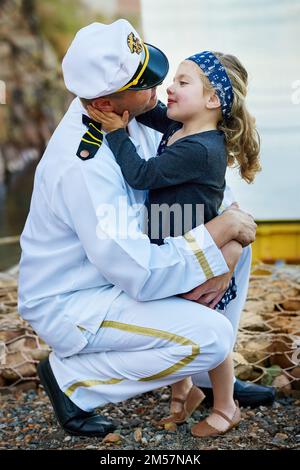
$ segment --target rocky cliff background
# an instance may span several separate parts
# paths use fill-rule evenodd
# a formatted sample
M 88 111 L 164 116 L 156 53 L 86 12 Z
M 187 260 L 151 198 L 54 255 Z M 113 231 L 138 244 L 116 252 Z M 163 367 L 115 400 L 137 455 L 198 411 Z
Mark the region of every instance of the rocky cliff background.
M 57 53 L 43 29 L 44 25 L 43 15 L 47 16 L 47 9 L 41 10 L 36 0 L 0 0 L 0 78 L 5 85 L 5 103 L 0 104 L 0 182 L 5 181 L 11 173 L 22 169 L 28 161 L 36 159 L 40 155 L 63 112 L 68 98 L 64 90 Z
M 125 16 L 127 7 L 124 2 L 117 2 L 109 12 L 105 6 L 108 2 L 98 0 L 97 4 L 86 0 L 0 0 L 0 76 L 2 96 L 4 92 L 5 103 L 0 104 L 0 183 L 6 181 L 12 173 L 22 170 L 29 161 L 38 159 L 46 145 L 49 138 L 66 109 L 70 97 L 64 87 L 61 71 L 61 60 L 76 31 L 81 27 L 93 21 L 105 21 L 113 20 L 120 15 Z M 136 22 L 133 9 L 127 18 Z
M 109 23 L 120 17 L 127 18 L 140 32 L 140 0 L 0 0 L 0 270 L 6 269 L 18 263 L 20 255 L 18 238 L 23 229 L 29 208 L 35 168 L 52 133 L 65 112 L 72 97 L 65 89 L 61 71 L 61 61 L 77 30 L 94 21 Z

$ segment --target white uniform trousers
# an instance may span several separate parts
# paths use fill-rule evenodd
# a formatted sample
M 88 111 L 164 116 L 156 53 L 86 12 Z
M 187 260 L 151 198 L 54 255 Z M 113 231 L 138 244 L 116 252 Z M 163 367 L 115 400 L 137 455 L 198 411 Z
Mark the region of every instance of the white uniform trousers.
M 235 277 L 237 288 L 237 294 L 236 298 L 229 303 L 227 307 L 223 312 L 223 313 L 230 321 L 232 325 L 235 337 L 234 343 L 235 343 L 239 325 L 241 315 L 247 296 L 248 288 L 249 284 L 249 280 L 251 265 L 251 247 L 249 246 L 244 248 L 242 254 L 236 267 L 235 273 Z M 209 376 L 207 372 L 203 372 L 193 376 L 193 384 L 204 387 L 211 387 Z
M 53 351 L 50 355 L 50 364 L 60 387 L 80 409 L 88 411 L 111 402 L 116 403 L 157 388 L 171 384 L 185 377 L 213 369 L 225 359 L 233 347 L 234 335 L 230 321 L 222 314 L 196 303 L 176 296 L 155 301 L 139 302 L 132 299 L 123 291 L 113 302 L 104 320 L 96 334 L 84 331 L 89 343 L 79 354 L 65 358 L 60 358 Z

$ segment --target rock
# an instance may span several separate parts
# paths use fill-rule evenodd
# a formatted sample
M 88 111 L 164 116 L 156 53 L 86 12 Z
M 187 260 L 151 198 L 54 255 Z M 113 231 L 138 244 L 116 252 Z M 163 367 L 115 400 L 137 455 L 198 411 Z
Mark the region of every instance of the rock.
M 268 323 L 274 330 L 278 330 L 278 332 L 283 333 L 292 334 L 300 328 L 300 317 L 296 317 L 287 315 L 288 314 L 284 314 L 282 315 L 278 315 L 271 319 Z
M 265 281 L 264 277 L 267 277 L 271 275 L 272 273 L 272 271 L 268 269 L 260 267 L 258 267 L 254 269 L 251 274 L 253 275 L 251 276 L 257 278 L 255 277 L 262 278 L 263 280 L 264 283 Z
M 34 360 L 36 361 L 40 361 L 47 358 L 49 356 L 50 350 L 48 349 L 41 348 L 39 349 L 34 349 L 28 350 L 27 349 L 26 354 Z
M 248 380 L 252 375 L 253 370 L 253 366 L 250 364 L 248 362 L 244 357 L 243 355 L 237 352 L 232 352 L 234 364 L 235 374 L 235 375 L 242 380 Z
M 294 365 L 293 363 L 287 354 L 293 349 L 293 345 L 292 340 L 287 336 L 283 335 L 276 339 L 270 345 L 268 349 L 270 353 L 279 353 L 277 354 L 273 354 L 270 358 L 270 365 L 277 365 L 284 369 Z
M 160 398 L 161 401 L 168 401 L 170 399 L 170 395 L 168 394 L 162 394 Z
M 252 312 L 250 313 L 261 315 L 264 313 L 269 313 L 274 311 L 274 303 L 269 301 L 255 300 L 247 300 L 245 304 L 244 310 L 247 312 Z
M 14 390 L 19 392 L 23 392 L 30 391 L 37 388 L 37 383 L 33 381 L 26 381 L 21 383 L 20 383 L 14 386 Z
M 169 432 L 176 432 L 177 430 L 177 424 L 172 422 L 168 423 L 165 423 L 164 425 L 164 429 Z
M 134 438 L 135 442 L 141 442 L 142 438 L 142 430 L 141 428 L 137 428 L 134 432 Z
M 145 413 L 146 409 L 146 407 L 142 406 L 144 407 L 140 407 L 136 408 L 136 413 L 139 415 L 143 415 Z
M 289 371 L 289 374 L 297 380 L 293 380 L 291 384 L 293 389 L 296 390 L 300 390 L 300 368 L 299 366 Z
M 118 434 L 113 433 L 109 433 L 103 438 L 102 443 L 111 444 L 120 444 L 122 440 L 122 437 Z
M 260 411 L 263 411 L 261 412 L 266 411 L 268 410 L 266 406 L 259 406 Z
M 264 295 L 264 300 L 267 300 L 273 302 L 271 303 L 276 302 L 276 303 L 281 302 L 285 300 L 285 296 L 283 293 L 279 292 L 271 292 Z
M 7 348 L 9 352 L 14 352 L 23 351 L 27 349 L 27 348 L 32 349 L 38 348 L 37 347 L 37 345 L 36 338 L 29 337 L 25 338 L 16 339 L 16 340 L 12 342 L 7 345 Z
M 45 22 L 50 21 L 49 16 L 58 20 L 63 30 L 65 24 L 61 13 L 51 11 L 50 2 L 46 8 L 47 12 L 42 19 L 40 4 L 37 0 L 11 2 L 7 0 L 1 0 L 1 80 L 7 83 L 7 97 L 9 101 L 9 106 L 0 106 L 0 120 L 1 124 L 0 137 L 1 154 L 0 159 L 4 166 L 4 174 L 22 170 L 30 160 L 39 158 L 43 150 L 64 111 L 68 98 L 59 69 L 59 59 L 45 32 Z M 55 48 L 62 40 L 55 38 Z M 68 28 L 71 32 L 69 20 L 73 17 L 68 18 Z M 53 39 L 54 28 L 51 33 Z M 0 174 L 0 179 L 5 177 Z M 61 31 L 61 37 L 65 32 Z
M 156 443 L 157 444 L 161 444 L 159 443 L 163 440 L 164 436 L 161 434 L 159 434 L 155 436 L 154 440 Z
M 1 372 L 2 377 L 10 381 L 15 381 L 23 377 L 36 377 L 36 369 L 34 364 L 29 363 L 25 353 L 17 352 L 12 352 L 7 354 L 6 359 L 6 363 L 1 366 L 2 371 Z
M 264 295 L 264 298 L 266 292 L 264 288 L 260 287 L 253 286 L 250 286 L 248 290 L 248 299 L 251 299 L 256 300 L 260 297 Z
M 274 439 L 272 440 L 279 441 L 283 441 L 288 439 L 289 438 L 287 434 L 283 433 L 277 433 L 274 437 Z
M 248 361 L 245 359 L 243 355 L 237 352 L 233 352 L 232 355 L 233 360 L 234 364 L 234 366 L 241 365 L 248 365 Z
M 284 291 L 292 286 L 288 280 L 277 279 L 279 280 L 272 280 L 271 287 L 280 291 Z
M 199 410 L 197 410 L 193 412 L 192 419 L 196 421 L 196 422 L 201 420 L 202 418 L 202 412 Z
M 264 331 L 268 330 L 268 326 L 264 320 L 262 316 L 257 313 L 249 312 L 245 312 L 245 313 L 242 317 L 240 324 L 240 327 L 251 331 Z
M 282 368 L 277 365 L 272 365 L 272 366 L 265 369 L 264 371 L 264 375 L 261 381 L 262 385 L 270 386 L 273 384 L 275 377 L 276 377 L 282 374 Z
M 24 330 L 20 329 L 18 330 L 6 330 L 0 331 L 0 341 L 2 341 L 5 343 L 11 340 L 21 336 L 24 334 Z
M 0 376 L 0 388 L 3 387 L 7 386 L 6 385 L 6 382 L 4 378 Z
M 6 361 L 7 349 L 5 344 L 2 340 L 0 343 L 0 366 L 6 364 Z
M 24 441 L 27 445 L 28 444 L 32 441 L 33 437 L 34 436 L 28 435 L 26 435 L 24 439 Z
M 138 427 L 142 424 L 142 420 L 138 418 L 134 418 L 130 420 L 129 423 L 131 427 Z M 108 415 L 109 417 L 109 414 Z
M 300 290 L 294 287 L 292 287 L 285 291 L 285 293 L 286 297 L 291 298 L 295 298 L 300 295 Z
M 258 335 L 254 336 L 249 334 L 242 333 L 238 336 L 238 340 L 235 349 L 238 352 L 250 363 L 253 363 L 264 360 L 269 354 L 268 352 L 273 339 Z
M 290 299 L 285 301 L 280 305 L 285 311 L 300 311 L 300 300 L 296 299 Z
M 284 374 L 281 374 L 274 379 L 273 386 L 279 389 L 280 391 L 285 392 L 289 392 L 291 389 L 292 388 L 289 380 Z

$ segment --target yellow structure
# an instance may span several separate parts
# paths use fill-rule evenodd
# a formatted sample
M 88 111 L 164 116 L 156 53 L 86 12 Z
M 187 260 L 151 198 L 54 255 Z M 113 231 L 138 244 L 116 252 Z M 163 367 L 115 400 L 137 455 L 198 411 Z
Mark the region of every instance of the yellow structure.
M 270 262 L 274 262 L 277 260 L 283 260 L 287 262 L 300 264 L 300 223 L 299 219 L 294 221 L 256 221 L 258 225 L 256 240 L 253 245 L 253 264 L 259 261 Z

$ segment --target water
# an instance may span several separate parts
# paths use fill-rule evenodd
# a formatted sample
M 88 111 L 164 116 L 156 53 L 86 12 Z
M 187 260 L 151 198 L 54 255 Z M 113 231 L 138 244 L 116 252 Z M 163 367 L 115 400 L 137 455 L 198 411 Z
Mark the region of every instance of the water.
M 3 237 L 18 235 L 22 232 L 29 208 L 32 189 L 34 172 L 36 163 L 32 163 L 22 172 L 12 176 L 7 186 L 0 185 L 0 238 Z M 0 246 L 0 270 L 6 269 L 18 263 L 20 255 L 20 248 L 18 243 Z

